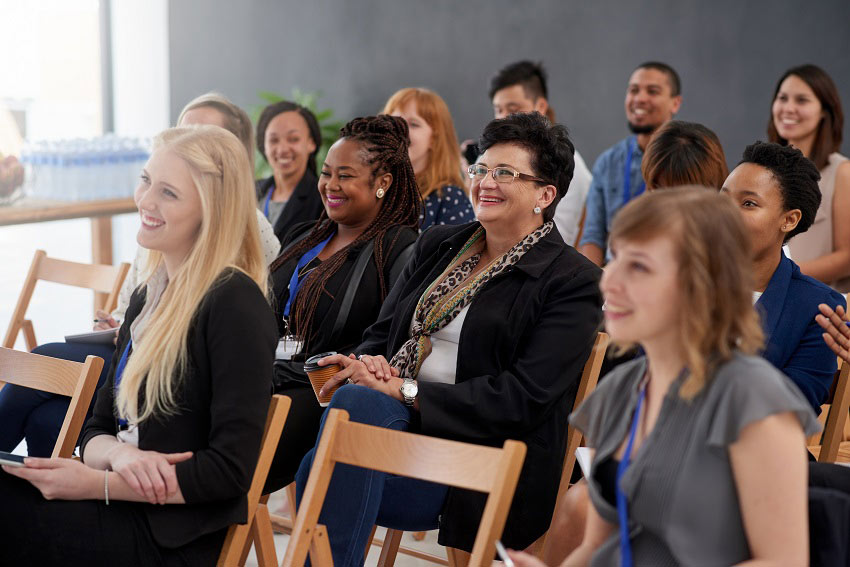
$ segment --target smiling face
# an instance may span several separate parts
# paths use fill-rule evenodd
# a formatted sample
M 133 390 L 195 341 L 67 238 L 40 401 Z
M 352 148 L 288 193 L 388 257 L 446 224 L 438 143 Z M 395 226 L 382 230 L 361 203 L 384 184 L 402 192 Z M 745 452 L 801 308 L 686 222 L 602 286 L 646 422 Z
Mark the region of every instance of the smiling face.
M 392 191 L 392 174 L 377 175 L 372 180 L 372 168 L 364 162 L 364 150 L 358 142 L 343 137 L 332 145 L 323 164 L 319 178 L 318 189 L 329 218 L 339 224 L 348 227 L 365 227 L 374 220 L 380 210 L 381 202 L 376 195 L 378 189 L 382 188 L 386 191 Z
M 541 214 L 534 213 L 533 209 L 538 206 L 544 210 L 555 198 L 555 188 L 551 185 L 547 185 L 518 178 L 510 183 L 497 183 L 490 172 L 480 181 L 473 180 L 471 191 L 471 198 L 476 217 L 487 230 L 500 227 L 504 229 L 511 227 L 518 235 L 523 236 L 541 225 L 543 221 Z M 531 156 L 527 150 L 515 144 L 503 143 L 488 148 L 479 158 L 478 163 L 490 168 L 505 166 L 525 174 L 537 176 L 531 167 Z
M 403 118 L 407 122 L 409 131 L 410 142 L 409 151 L 409 157 L 414 169 L 414 173 L 418 175 L 425 171 L 429 163 L 433 136 L 433 130 L 426 120 L 418 114 L 415 100 L 410 100 L 405 106 L 392 112 L 391 115 Z
M 316 149 L 316 145 L 310 135 L 307 121 L 296 111 L 287 111 L 279 114 L 270 121 L 264 135 L 264 148 L 266 157 L 276 177 L 300 180 L 306 170 L 309 157 Z
M 499 119 L 514 113 L 525 113 L 537 111 L 545 115 L 548 108 L 548 103 L 544 97 L 533 98 L 528 95 L 525 88 L 520 84 L 516 84 L 498 90 L 493 96 L 492 102 L 494 114 L 494 118 Z
M 750 237 L 751 248 L 755 259 L 778 255 L 783 244 L 785 235 L 791 232 L 797 225 L 801 216 L 800 209 L 785 210 L 780 186 L 769 169 L 752 163 L 743 163 L 736 167 L 725 181 L 722 191 L 730 197 L 740 210 Z
M 613 340 L 620 344 L 639 343 L 645 345 L 652 343 L 670 346 L 677 345 L 679 330 L 679 318 L 682 313 L 677 250 L 672 238 L 666 234 L 643 241 L 616 240 L 611 242 L 612 258 L 605 268 L 600 285 L 605 301 L 605 328 Z
M 824 115 L 822 105 L 812 89 L 808 84 L 796 75 L 790 75 L 781 83 L 772 107 L 773 122 L 779 136 L 787 140 L 795 146 L 808 139 L 813 139 L 816 135 L 818 126 Z
M 201 224 L 203 214 L 200 196 L 194 182 L 189 165 L 180 157 L 167 148 L 160 148 L 153 153 L 142 172 L 141 180 L 135 191 L 134 197 L 141 219 L 141 226 L 137 235 L 137 243 L 144 248 L 161 252 L 168 265 L 177 266 L 184 260 L 196 241 Z
M 625 99 L 625 111 L 628 122 L 632 130 L 636 133 L 649 133 L 671 119 L 678 111 L 681 104 L 681 95 L 673 96 L 670 80 L 666 73 L 654 68 L 639 68 L 633 72 L 630 78 Z

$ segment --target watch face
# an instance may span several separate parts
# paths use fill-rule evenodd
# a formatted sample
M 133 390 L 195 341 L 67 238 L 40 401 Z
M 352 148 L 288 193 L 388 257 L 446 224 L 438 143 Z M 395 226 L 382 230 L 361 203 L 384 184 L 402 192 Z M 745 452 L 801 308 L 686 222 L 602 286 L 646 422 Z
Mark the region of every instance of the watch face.
M 418 392 L 418 388 L 416 383 L 412 382 L 405 382 L 401 385 L 400 389 L 404 397 L 412 398 L 416 396 Z

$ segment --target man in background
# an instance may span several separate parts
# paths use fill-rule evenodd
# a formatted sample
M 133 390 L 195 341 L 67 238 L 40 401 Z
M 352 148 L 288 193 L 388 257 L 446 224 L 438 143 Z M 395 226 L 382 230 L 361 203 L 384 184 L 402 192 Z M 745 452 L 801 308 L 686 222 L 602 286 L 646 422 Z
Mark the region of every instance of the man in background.
M 548 101 L 547 74 L 541 63 L 534 63 L 530 61 L 520 61 L 508 65 L 500 70 L 491 78 L 489 93 L 495 118 L 501 118 L 514 113 L 538 112 L 544 115 L 552 122 L 556 122 L 555 113 Z M 591 183 L 591 174 L 580 154 L 575 151 L 575 168 L 572 180 L 566 194 L 557 205 L 554 218 L 555 224 L 567 245 L 576 245 L 581 231 L 585 202 Z M 478 157 L 469 155 L 466 159 Z
M 667 64 L 659 62 L 647 62 L 638 66 L 630 76 L 625 99 L 625 111 L 631 135 L 609 148 L 599 156 L 593 168 L 593 180 L 587 198 L 586 220 L 578 251 L 601 267 L 606 260 L 609 229 L 615 213 L 632 199 L 643 193 L 645 185 L 641 172 L 641 163 L 644 150 L 654 131 L 672 118 L 678 111 L 682 103 L 680 79 L 675 70 Z

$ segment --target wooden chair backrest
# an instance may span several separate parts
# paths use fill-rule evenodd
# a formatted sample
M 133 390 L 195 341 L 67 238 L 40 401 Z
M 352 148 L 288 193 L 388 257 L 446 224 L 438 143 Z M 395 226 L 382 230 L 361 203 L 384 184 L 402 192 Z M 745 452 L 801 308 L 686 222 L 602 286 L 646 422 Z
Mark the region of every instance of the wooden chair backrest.
M 24 329 L 28 351 L 32 350 L 36 345 L 31 323 L 25 319 L 26 312 L 33 294 L 36 284 L 40 280 L 93 290 L 98 293 L 109 294 L 105 303 L 95 307 L 110 311 L 115 308 L 120 290 L 130 266 L 127 262 L 116 266 L 96 264 L 85 264 L 49 258 L 43 250 L 36 250 L 23 287 L 8 327 L 2 347 L 13 348 L 19 332 Z
M 313 555 L 315 564 L 316 555 L 328 557 L 329 551 L 317 523 L 335 464 L 341 463 L 486 493 L 488 497 L 473 549 L 471 565 L 480 566 L 491 562 L 495 553 L 494 542 L 502 533 L 526 451 L 525 445 L 518 441 L 508 440 L 501 449 L 470 444 L 350 422 L 346 411 L 332 409 L 327 415 L 323 430 L 283 563 L 287 565 L 303 565 L 309 550 Z
M 51 457 L 71 458 L 103 366 L 103 359 L 89 355 L 83 363 L 79 363 L 0 347 L 0 383 L 13 384 L 64 396 L 70 397 L 71 401 Z
M 291 398 L 279 395 L 274 395 L 269 406 L 258 460 L 247 496 L 248 504 L 248 520 L 246 524 L 236 524 L 229 527 L 217 564 L 221 567 L 227 567 L 244 564 L 252 539 L 257 546 L 258 564 L 271 566 L 277 564 L 272 533 L 258 533 L 256 515 L 260 509 L 259 504 L 267 477 L 291 404 Z M 266 514 L 268 508 L 262 507 Z
M 820 446 L 810 446 L 809 450 L 817 456 L 818 462 L 834 463 L 837 459 L 844 432 L 844 426 L 848 419 L 848 408 L 850 408 L 850 364 L 844 363 L 840 367 L 832 386 L 828 401 L 829 407 Z
M 574 410 L 591 394 L 597 385 L 605 355 L 611 339 L 606 332 L 598 332 L 590 355 L 584 366 L 574 404 Z M 582 433 L 568 424 L 567 435 L 567 446 L 563 468 L 556 501 L 556 509 L 567 490 L 576 464 L 576 450 L 581 446 L 583 439 Z M 548 530 L 536 544 L 541 553 L 541 557 L 545 556 L 552 542 L 551 543 Z

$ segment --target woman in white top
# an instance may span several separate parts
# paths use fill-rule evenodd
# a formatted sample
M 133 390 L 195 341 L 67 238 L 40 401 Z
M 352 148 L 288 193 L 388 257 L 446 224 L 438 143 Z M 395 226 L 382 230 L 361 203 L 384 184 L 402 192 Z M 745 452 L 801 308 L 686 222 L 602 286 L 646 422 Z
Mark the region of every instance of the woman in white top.
M 850 215 L 850 161 L 838 152 L 842 143 L 843 113 L 840 98 L 835 84 L 827 73 L 815 65 L 807 64 L 790 69 L 783 74 L 776 86 L 768 129 L 769 141 L 793 145 L 814 162 L 821 174 L 820 186 L 822 201 L 812 228 L 789 243 L 791 256 L 804 273 L 829 285 L 843 293 L 850 291 L 850 222 L 846 222 Z

